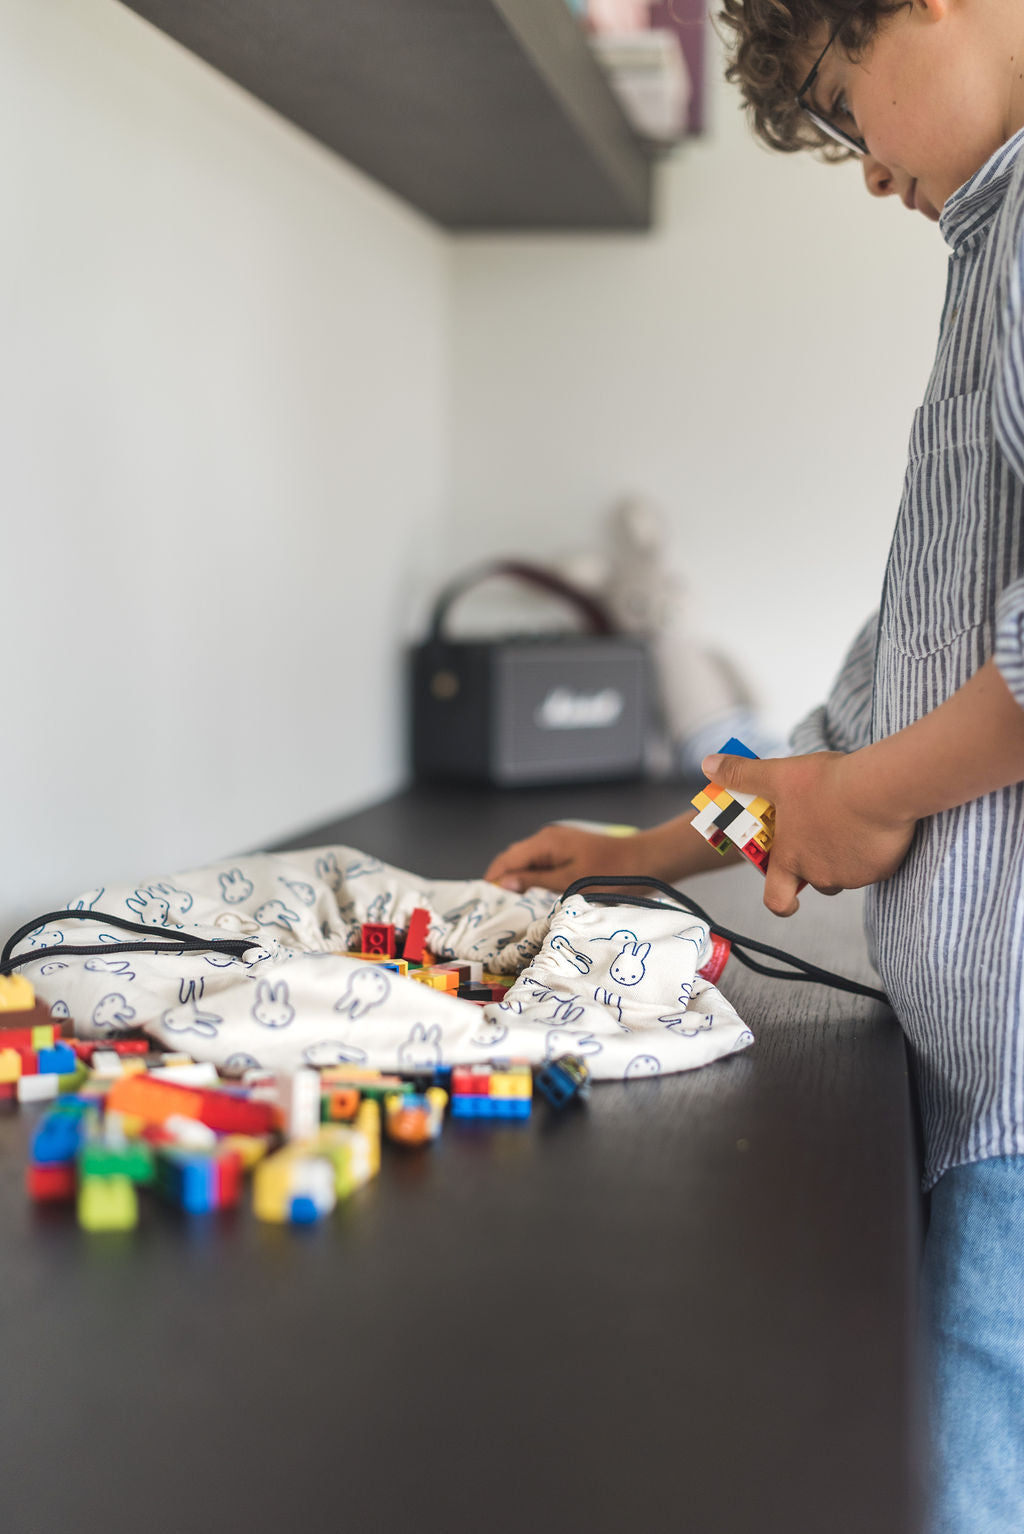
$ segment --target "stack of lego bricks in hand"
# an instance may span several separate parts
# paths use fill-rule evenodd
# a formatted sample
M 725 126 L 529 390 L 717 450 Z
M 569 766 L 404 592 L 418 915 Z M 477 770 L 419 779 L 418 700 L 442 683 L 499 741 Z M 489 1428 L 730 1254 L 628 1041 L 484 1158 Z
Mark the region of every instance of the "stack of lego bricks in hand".
M 775 822 L 775 809 L 768 800 L 760 796 L 729 791 L 710 781 L 691 801 L 698 812 L 691 825 L 723 856 L 733 845 L 763 873 L 767 870 Z M 721 748 L 721 755 L 743 756 L 756 760 L 756 754 L 734 737 Z

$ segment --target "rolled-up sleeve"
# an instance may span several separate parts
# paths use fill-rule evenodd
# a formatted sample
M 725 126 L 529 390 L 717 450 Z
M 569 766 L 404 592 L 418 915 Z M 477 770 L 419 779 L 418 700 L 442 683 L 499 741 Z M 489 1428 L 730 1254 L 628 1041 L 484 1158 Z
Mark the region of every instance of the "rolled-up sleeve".
M 874 668 L 879 615 L 877 610 L 861 628 L 846 655 L 826 701 L 810 712 L 793 730 L 790 741 L 793 753 L 800 754 L 824 750 L 851 752 L 870 744 Z

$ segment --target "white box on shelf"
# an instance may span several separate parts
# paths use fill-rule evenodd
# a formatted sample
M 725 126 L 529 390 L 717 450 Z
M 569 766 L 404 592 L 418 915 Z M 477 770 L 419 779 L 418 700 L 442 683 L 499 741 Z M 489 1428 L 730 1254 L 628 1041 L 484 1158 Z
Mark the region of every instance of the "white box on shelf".
M 685 136 L 691 89 L 689 74 L 677 33 L 666 29 L 651 29 L 613 34 L 595 34 L 590 39 L 592 49 L 604 68 L 631 124 L 637 133 L 663 144 L 672 144 Z

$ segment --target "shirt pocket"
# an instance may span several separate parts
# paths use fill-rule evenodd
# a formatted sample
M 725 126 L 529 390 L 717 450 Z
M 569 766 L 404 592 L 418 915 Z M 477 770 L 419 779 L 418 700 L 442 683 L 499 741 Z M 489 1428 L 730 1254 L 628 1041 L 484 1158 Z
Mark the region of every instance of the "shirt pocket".
M 922 658 L 944 648 L 983 620 L 986 583 L 987 504 L 990 450 L 987 390 L 923 404 L 914 415 L 903 495 L 887 566 L 882 625 L 893 646 L 907 657 Z

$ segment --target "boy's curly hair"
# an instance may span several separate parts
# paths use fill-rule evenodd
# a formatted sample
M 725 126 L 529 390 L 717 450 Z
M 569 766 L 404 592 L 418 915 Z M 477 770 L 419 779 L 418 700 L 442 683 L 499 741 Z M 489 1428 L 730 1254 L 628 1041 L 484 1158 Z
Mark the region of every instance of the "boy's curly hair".
M 813 61 L 813 43 L 820 39 L 819 47 L 837 26 L 836 42 L 853 57 L 871 41 L 882 18 L 902 8 L 906 0 L 870 0 L 852 7 L 849 0 L 724 0 L 717 17 L 720 31 L 727 28 L 734 36 L 723 36 L 729 58 L 726 79 L 740 86 L 755 133 L 769 146 L 788 153 L 804 149 L 819 150 L 827 160 L 843 160 L 853 153 L 827 137 L 797 105 L 795 96 Z

